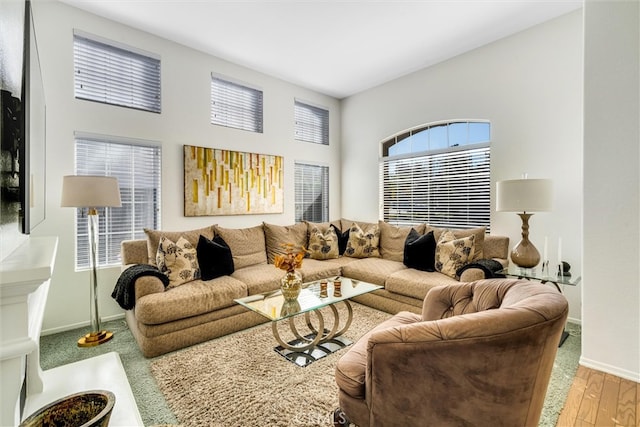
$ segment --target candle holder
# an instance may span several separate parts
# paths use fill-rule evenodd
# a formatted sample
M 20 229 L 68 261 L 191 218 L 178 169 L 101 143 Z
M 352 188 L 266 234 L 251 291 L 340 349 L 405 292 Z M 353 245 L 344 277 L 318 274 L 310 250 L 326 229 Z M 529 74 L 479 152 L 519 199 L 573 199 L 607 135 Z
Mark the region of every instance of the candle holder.
M 321 281 L 320 286 L 320 298 L 325 298 L 328 296 L 327 289 L 328 284 L 327 281 Z
M 341 297 L 341 281 L 339 280 L 334 280 L 334 289 L 333 293 L 334 297 Z

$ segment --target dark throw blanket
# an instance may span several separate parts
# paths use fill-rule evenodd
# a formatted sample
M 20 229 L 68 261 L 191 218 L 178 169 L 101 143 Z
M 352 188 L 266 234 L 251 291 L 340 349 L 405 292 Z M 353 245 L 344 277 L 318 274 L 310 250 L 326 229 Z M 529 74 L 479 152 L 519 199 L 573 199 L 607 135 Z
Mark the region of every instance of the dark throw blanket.
M 135 292 L 134 285 L 136 280 L 140 277 L 148 275 L 158 277 L 163 283 L 166 289 L 169 283 L 169 279 L 167 275 L 159 271 L 157 267 L 147 264 L 136 264 L 123 271 L 118 279 L 113 291 L 111 295 L 123 309 L 128 310 L 132 309 L 135 304 Z
M 480 259 L 472 263 L 466 265 L 458 269 L 456 273 L 459 278 L 466 269 L 472 268 L 478 268 L 484 271 L 485 278 L 505 278 L 506 276 L 502 274 L 498 274 L 496 273 L 504 268 L 501 263 L 495 260 L 491 259 Z

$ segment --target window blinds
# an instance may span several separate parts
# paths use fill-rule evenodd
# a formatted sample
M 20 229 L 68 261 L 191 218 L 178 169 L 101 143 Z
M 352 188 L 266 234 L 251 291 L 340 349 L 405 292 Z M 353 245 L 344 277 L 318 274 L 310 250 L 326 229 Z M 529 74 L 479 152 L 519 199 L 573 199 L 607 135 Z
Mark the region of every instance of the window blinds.
M 301 141 L 329 145 L 329 114 L 328 110 L 302 103 L 296 99 L 294 105 L 295 127 L 295 139 Z
M 397 159 L 383 159 L 380 164 L 380 182 L 381 218 L 392 223 L 406 225 L 421 222 L 428 223 L 433 226 L 456 228 L 469 228 L 483 226 L 490 227 L 490 147 L 479 148 Z
M 251 88 L 235 83 L 223 79 L 212 75 L 211 88 L 211 123 L 217 125 L 239 129 L 259 133 L 263 133 L 263 92 L 259 90 Z
M 76 33 L 74 37 L 75 97 L 77 98 L 133 108 L 157 113 L 161 112 L 160 60 L 149 56 L 94 40 Z
M 124 141 L 111 141 L 105 138 L 83 135 L 76 135 L 75 143 L 76 151 L 76 175 L 100 175 L 117 177 L 120 188 L 122 207 L 99 209 L 98 254 L 98 266 L 120 264 L 120 244 L 124 240 L 145 238 L 143 228 L 158 229 L 160 224 L 160 197 L 161 147 L 153 144 L 128 143 Z M 76 228 L 76 268 L 89 268 L 89 254 L 86 209 L 77 209 Z
M 295 163 L 295 221 L 326 222 L 329 217 L 329 170 L 328 166 L 323 166 L 300 163 Z

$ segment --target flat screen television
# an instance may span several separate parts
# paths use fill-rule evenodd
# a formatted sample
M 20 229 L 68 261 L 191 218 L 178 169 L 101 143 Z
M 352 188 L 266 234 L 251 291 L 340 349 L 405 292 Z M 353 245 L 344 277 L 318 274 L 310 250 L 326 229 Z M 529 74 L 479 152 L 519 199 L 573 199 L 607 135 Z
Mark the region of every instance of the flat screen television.
M 46 107 L 43 84 L 32 11 L 30 1 L 24 2 L 2 2 L 0 9 L 0 23 L 3 28 L 3 35 L 0 63 L 0 134 L 1 138 L 0 153 L 0 228 L 4 236 L 14 232 L 27 234 L 45 218 L 46 195 L 45 190 Z

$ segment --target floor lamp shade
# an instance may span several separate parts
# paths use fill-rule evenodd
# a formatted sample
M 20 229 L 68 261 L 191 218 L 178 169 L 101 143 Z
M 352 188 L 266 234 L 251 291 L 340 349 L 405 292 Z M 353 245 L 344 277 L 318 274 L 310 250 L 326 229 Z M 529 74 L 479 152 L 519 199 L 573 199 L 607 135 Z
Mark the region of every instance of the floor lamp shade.
M 497 182 L 496 189 L 496 211 L 517 212 L 522 221 L 522 240 L 511 250 L 511 260 L 517 265 L 524 268 L 533 268 L 540 262 L 540 254 L 533 244 L 528 240 L 529 230 L 528 222 L 533 212 L 551 211 L 552 207 L 552 181 L 547 179 L 521 179 L 501 181 Z
M 78 347 L 89 347 L 98 345 L 108 341 L 113 337 L 113 332 L 101 330 L 97 294 L 97 267 L 98 235 L 99 225 L 97 207 L 121 207 L 121 201 L 118 180 L 114 177 L 100 176 L 63 176 L 61 207 L 89 208 L 87 218 L 87 225 L 90 257 L 90 296 L 91 332 L 78 340 Z
M 63 181 L 61 207 L 68 207 L 92 208 L 103 207 L 121 207 L 121 202 L 120 193 L 117 179 L 115 177 L 101 176 L 64 176 Z

